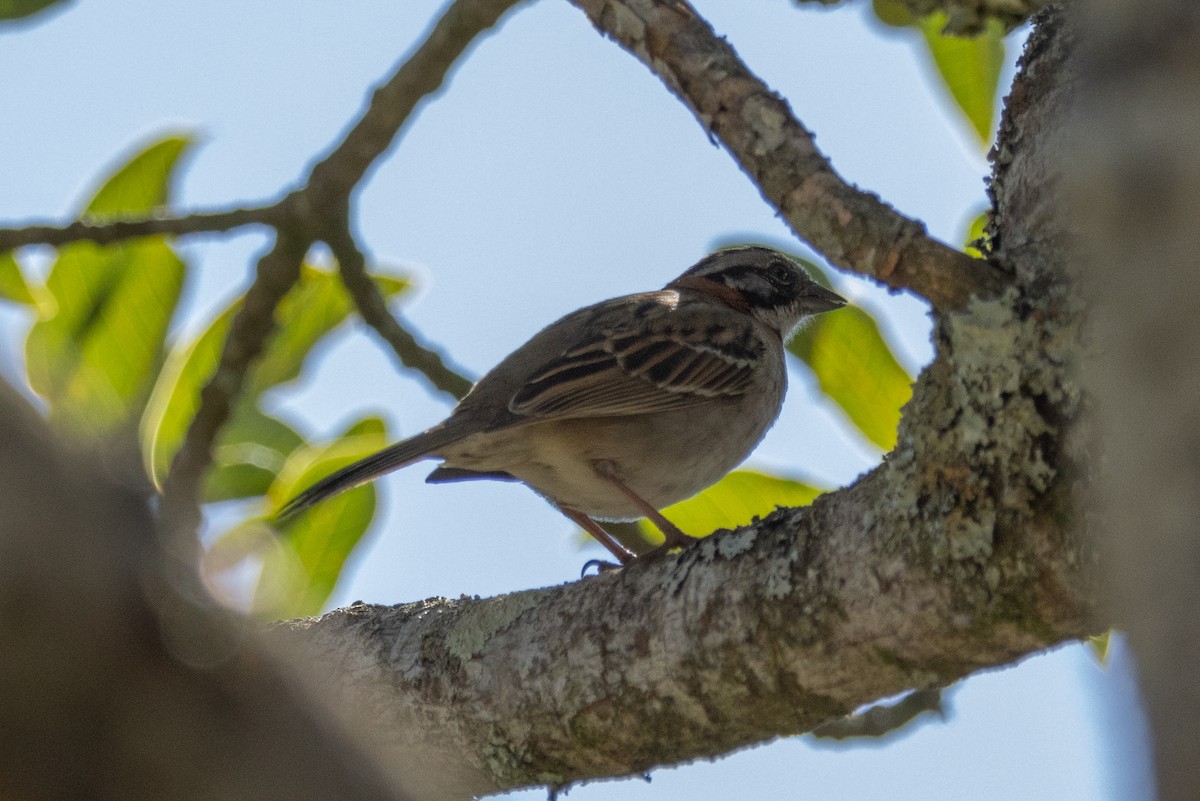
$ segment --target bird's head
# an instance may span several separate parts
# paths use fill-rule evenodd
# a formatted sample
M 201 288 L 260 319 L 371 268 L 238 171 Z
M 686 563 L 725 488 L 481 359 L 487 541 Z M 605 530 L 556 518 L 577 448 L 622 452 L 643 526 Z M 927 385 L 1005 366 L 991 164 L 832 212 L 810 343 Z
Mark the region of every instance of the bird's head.
M 845 299 L 814 281 L 803 268 L 787 255 L 773 249 L 761 246 L 740 246 L 720 250 L 704 258 L 668 285 L 667 289 L 687 289 L 710 294 L 730 306 L 753 316 L 775 331 L 786 341 L 800 324 L 813 315 L 839 308 L 847 303 Z

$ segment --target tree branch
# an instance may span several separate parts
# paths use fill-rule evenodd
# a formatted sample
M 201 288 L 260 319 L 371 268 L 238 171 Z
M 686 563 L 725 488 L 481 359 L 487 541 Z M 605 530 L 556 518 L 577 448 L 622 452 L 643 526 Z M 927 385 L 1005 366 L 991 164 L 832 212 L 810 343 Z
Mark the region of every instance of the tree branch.
M 375 160 L 389 147 L 420 101 L 438 91 L 458 58 L 482 35 L 491 29 L 507 11 L 523 0 L 455 0 L 437 21 L 417 49 L 374 94 L 367 109 L 338 145 L 313 168 L 307 181 L 305 195 L 310 201 L 340 203 L 349 196 Z
M 59 225 L 48 223 L 32 223 L 24 226 L 0 229 L 0 252 L 35 244 L 58 246 L 77 241 L 87 241 L 102 244 L 152 235 L 183 235 L 207 232 L 223 232 L 248 225 L 260 224 L 273 226 L 279 224 L 281 216 L 279 203 L 267 205 L 210 212 L 197 212 L 181 216 L 156 216 L 96 222 L 81 220 Z
M 180 556 L 193 563 L 196 529 L 200 520 L 198 504 L 201 484 L 211 461 L 212 447 L 221 428 L 227 420 L 244 386 L 246 377 L 275 327 L 274 313 L 278 304 L 299 278 L 301 263 L 312 241 L 307 238 L 297 238 L 281 230 L 272 249 L 259 260 L 255 280 L 245 295 L 242 307 L 234 318 L 215 372 L 201 391 L 199 406 L 182 445 L 174 459 L 164 485 L 159 513 L 159 527 L 167 542 L 180 549 Z
M 538 784 L 559 786 L 592 778 L 640 774 L 653 767 L 715 756 L 755 742 L 811 730 L 872 700 L 911 688 L 938 685 L 1094 630 L 1086 600 L 1077 591 L 1078 555 L 1057 548 L 1048 528 L 1034 525 L 1014 533 L 1003 550 L 1026 558 L 931 558 L 922 539 L 925 521 L 899 522 L 910 510 L 895 509 L 897 471 L 884 466 L 846 490 L 824 496 L 809 508 L 779 511 L 756 525 L 711 536 L 677 556 L 563 586 L 483 600 L 432 600 L 390 608 L 358 604 L 315 619 L 280 625 L 279 636 L 306 649 L 302 662 L 317 671 L 330 704 L 345 708 L 386 732 L 385 758 L 401 764 L 430 758 L 469 766 L 492 783 L 470 789 L 478 794 Z M 989 576 L 987 589 L 962 580 L 963 572 Z
M 960 308 L 974 295 L 993 295 L 1007 283 L 1005 277 L 988 263 L 971 258 L 929 237 L 922 223 L 901 215 L 874 195 L 862 191 L 843 180 L 816 146 L 812 136 L 793 115 L 787 103 L 751 73 L 728 44 L 687 3 L 676 0 L 571 0 L 601 30 L 646 64 L 696 115 L 706 132 L 720 140 L 795 232 L 835 265 L 873 278 L 894 289 L 911 289 L 940 309 Z
M 140 464 L 122 464 L 108 453 L 79 453 L 53 438 L 44 420 L 9 385 L 0 383 L 0 606 L 0 638 L 6 651 L 0 662 L 0 765 L 0 796 L 7 798 L 86 798 L 101 801 L 187 801 L 217 798 L 300 800 L 334 798 L 379 801 L 405 799 L 345 734 L 316 716 L 259 645 L 257 634 L 205 599 L 191 564 L 187 588 L 176 585 L 171 562 L 158 552 L 146 496 L 119 479 L 140 472 Z
M 421 373 L 435 389 L 460 399 L 470 390 L 473 382 L 465 376 L 448 366 L 440 353 L 421 344 L 390 312 L 378 287 L 368 275 L 364 256 L 354 240 L 351 231 L 346 227 L 344 218 L 339 218 L 339 222 L 325 238 L 339 266 L 339 273 L 346 288 L 364 320 L 389 344 L 404 367 Z
M 201 405 L 167 477 L 160 513 L 160 528 L 181 548 L 194 549 L 194 532 L 200 518 L 198 506 L 199 488 L 211 460 L 212 445 L 240 393 L 247 373 L 274 327 L 273 316 L 275 307 L 298 278 L 300 261 L 310 245 L 328 231 L 349 227 L 350 194 L 375 159 L 382 155 L 421 99 L 438 89 L 450 67 L 476 37 L 495 24 L 519 0 L 456 0 L 446 11 L 417 50 L 373 96 L 370 106 L 337 147 L 314 166 L 306 183 L 278 204 L 277 240 L 274 249 L 259 262 L 256 278 L 232 327 L 216 372 L 201 393 Z M 408 348 L 409 354 L 417 354 L 436 374 L 437 355 Z M 438 380 L 454 382 L 444 367 Z M 373 310 L 378 324 L 387 326 Z

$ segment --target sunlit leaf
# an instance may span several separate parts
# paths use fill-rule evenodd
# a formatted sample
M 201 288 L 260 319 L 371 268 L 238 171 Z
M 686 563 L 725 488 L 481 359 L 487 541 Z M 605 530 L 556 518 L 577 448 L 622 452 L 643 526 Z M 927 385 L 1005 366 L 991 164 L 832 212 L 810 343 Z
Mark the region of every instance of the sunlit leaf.
M 137 153 L 100 186 L 81 214 L 82 218 L 94 222 L 134 215 L 141 215 L 161 209 L 167 205 L 174 168 L 184 151 L 191 145 L 193 137 L 185 135 L 171 135 L 154 142 Z
M 951 36 L 942 33 L 947 21 L 945 13 L 937 12 L 920 20 L 918 25 L 942 82 L 985 147 L 991 139 L 1000 73 L 1005 57 L 1004 28 L 998 21 L 989 20 L 982 33 L 973 37 Z
M 215 372 L 231 323 L 241 305 L 239 299 L 215 318 L 208 328 L 190 343 L 176 346 L 168 358 L 148 403 L 141 427 L 144 456 L 149 470 L 156 483 L 161 484 L 198 408 L 201 390 Z M 253 407 L 262 391 L 297 377 L 313 345 L 323 336 L 344 321 L 351 312 L 352 304 L 335 273 L 307 266 L 302 271 L 301 280 L 287 295 L 276 310 L 277 329 L 267 342 L 262 355 L 248 377 L 247 386 L 239 405 Z M 410 285 L 406 279 L 390 276 L 374 276 L 385 297 L 394 297 Z M 235 444 L 222 438 L 221 444 Z
M 964 238 L 964 253 L 977 258 L 986 258 L 985 251 L 989 249 L 986 234 L 986 227 L 988 220 L 988 214 L 986 210 L 971 220 Z
M 897 360 L 881 334 L 878 325 L 868 313 L 857 307 L 847 306 L 832 313 L 821 315 L 789 342 L 788 350 L 812 368 L 822 392 L 841 408 L 850 420 L 873 444 L 886 451 L 894 447 L 901 409 L 911 395 L 912 379 Z
M 1100 665 L 1107 666 L 1111 647 L 1112 631 L 1110 630 L 1100 635 L 1088 637 L 1087 642 Z
M 365 485 L 347 491 L 307 509 L 279 526 L 281 548 L 267 553 L 254 602 L 255 611 L 265 617 L 309 615 L 319 612 L 335 587 L 346 560 L 368 529 L 375 513 L 376 495 L 373 485 Z M 331 444 L 322 448 L 301 448 L 295 452 L 271 489 L 268 497 L 275 509 L 321 478 L 386 446 L 387 440 L 385 425 L 380 418 L 367 418 L 357 423 Z
M 0 298 L 18 304 L 30 306 L 36 305 L 36 301 L 25 278 L 19 263 L 12 251 L 0 253 Z
M 675 504 L 662 510 L 664 515 L 690 536 L 705 536 L 720 528 L 730 529 L 750 523 L 754 518 L 768 515 L 779 506 L 806 506 L 825 490 L 804 482 L 769 475 L 749 470 L 737 470 L 692 498 Z M 662 536 L 650 522 L 642 520 L 637 523 L 645 542 L 656 543 L 662 542 Z
M 38 319 L 26 340 L 26 361 L 31 387 L 49 401 L 51 420 L 76 434 L 102 435 L 137 418 L 161 358 L 166 333 L 183 285 L 186 267 L 162 237 L 151 237 L 103 246 L 84 241 L 61 247 L 47 277 Z M 148 146 L 106 180 L 80 216 L 91 219 L 104 219 L 125 214 L 143 214 L 165 204 L 172 171 L 189 139 L 173 137 Z

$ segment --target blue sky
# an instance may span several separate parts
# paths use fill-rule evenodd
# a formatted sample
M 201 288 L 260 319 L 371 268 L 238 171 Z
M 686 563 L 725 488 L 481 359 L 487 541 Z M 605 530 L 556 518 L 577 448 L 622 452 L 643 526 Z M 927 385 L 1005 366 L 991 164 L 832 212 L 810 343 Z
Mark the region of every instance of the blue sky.
M 542 325 L 581 304 L 663 285 L 721 240 L 735 235 L 800 248 L 726 153 L 710 144 L 691 115 L 639 63 L 594 32 L 580 11 L 559 0 L 543 0 L 514 14 L 464 62 L 440 97 L 423 107 L 357 197 L 357 229 L 374 262 L 415 275 L 421 288 L 400 307 L 404 317 L 469 373 L 480 375 Z M 76 208 L 99 174 L 139 143 L 169 131 L 189 131 L 201 138 L 176 189 L 182 209 L 268 200 L 295 183 L 361 108 L 366 93 L 420 37 L 440 1 L 320 3 L 311 0 L 196 3 L 131 1 L 78 4 L 37 24 L 0 33 L 0 221 L 63 217 Z M 763 796 L 807 799 L 1141 799 L 1146 768 L 1125 653 L 1105 670 L 1076 645 L 969 679 L 950 693 L 951 717 L 879 744 L 839 749 L 795 738 L 710 763 L 654 773 L 651 781 L 601 782 L 571 791 L 571 799 L 708 799 Z M 785 96 L 840 172 L 954 243 L 983 203 L 984 154 L 928 76 L 921 53 L 906 38 L 881 34 L 859 6 L 826 11 L 787 3 L 697 3 L 758 74 Z M 523 487 L 485 482 L 428 486 L 416 467 L 380 482 L 384 512 L 333 600 L 391 603 L 431 596 L 489 595 L 572 580 L 593 550 L 581 551 L 569 524 Z M 396 365 L 369 329 L 353 324 L 319 352 L 301 381 L 271 397 L 279 412 L 313 435 L 329 435 L 364 413 L 383 412 L 396 436 L 414 432 L 444 417 L 449 407 Z M 748 465 L 836 485 L 849 482 L 880 457 L 812 392 L 807 376 L 796 370 L 783 416 Z M 193 331 L 247 285 L 262 234 L 189 238 L 182 248 L 193 269 L 178 330 Z M 838 290 L 878 314 L 911 372 L 930 358 L 929 322 L 922 303 L 841 275 Z M 5 312 L 0 363 L 12 375 L 25 322 Z

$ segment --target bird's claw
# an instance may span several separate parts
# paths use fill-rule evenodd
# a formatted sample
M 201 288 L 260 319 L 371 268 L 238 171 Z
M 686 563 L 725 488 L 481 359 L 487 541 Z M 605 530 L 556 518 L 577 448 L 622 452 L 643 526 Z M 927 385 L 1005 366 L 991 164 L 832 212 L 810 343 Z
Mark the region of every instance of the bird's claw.
M 586 577 L 590 568 L 595 567 L 598 575 L 611 571 L 620 570 L 624 565 L 599 559 L 590 559 L 582 566 L 580 577 L 582 578 Z

